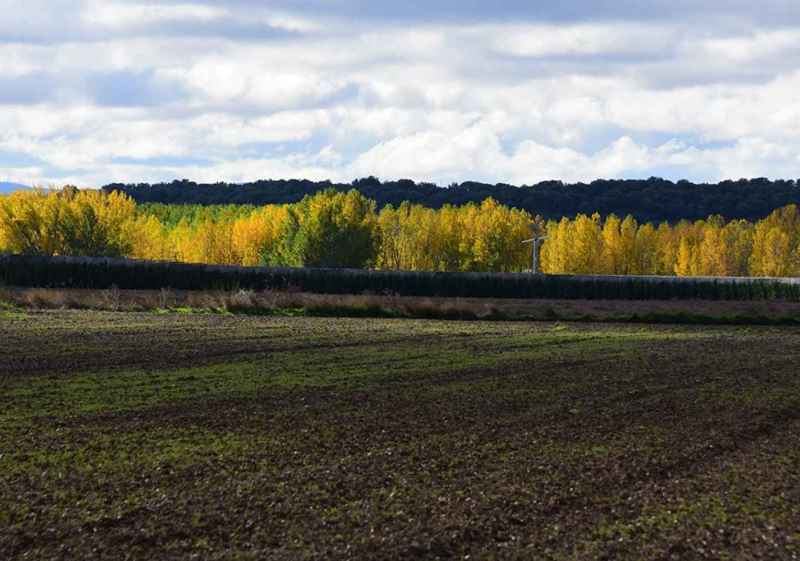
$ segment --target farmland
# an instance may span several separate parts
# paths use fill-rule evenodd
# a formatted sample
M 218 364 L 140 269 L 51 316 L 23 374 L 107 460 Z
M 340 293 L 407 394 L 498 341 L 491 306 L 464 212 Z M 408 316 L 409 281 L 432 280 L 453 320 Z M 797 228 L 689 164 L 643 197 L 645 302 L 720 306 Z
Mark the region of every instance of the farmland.
M 0 556 L 5 559 L 227 559 L 487 559 L 796 559 L 800 554 L 800 333 L 796 328 L 402 320 L 81 311 L 36 311 L 12 307 L 0 312 Z

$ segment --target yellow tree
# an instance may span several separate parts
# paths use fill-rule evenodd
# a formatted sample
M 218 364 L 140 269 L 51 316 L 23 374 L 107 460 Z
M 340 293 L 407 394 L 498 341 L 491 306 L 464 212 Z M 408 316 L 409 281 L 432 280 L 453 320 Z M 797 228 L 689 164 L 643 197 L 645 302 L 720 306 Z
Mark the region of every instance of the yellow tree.
M 462 208 L 463 242 L 469 259 L 464 268 L 476 271 L 493 271 L 502 272 L 519 271 L 525 269 L 529 260 L 530 247 L 521 243 L 530 237 L 532 218 L 529 213 L 505 207 L 489 197 L 480 206 L 468 205 Z
M 169 261 L 176 260 L 178 256 L 172 244 L 168 231 L 155 216 L 139 216 L 134 222 L 129 225 L 127 235 L 131 243 L 130 257 L 137 259 L 150 260 L 160 260 Z
M 751 272 L 757 276 L 779 277 L 788 275 L 792 269 L 792 263 L 794 255 L 790 235 L 778 226 L 765 221 L 758 224 L 755 231 L 753 253 L 750 260 Z
M 724 261 L 725 259 L 725 274 L 733 276 L 745 276 L 749 274 L 749 261 L 753 246 L 753 228 L 751 224 L 745 220 L 737 220 L 731 222 L 724 226 L 721 234 L 725 248 Z
M 175 227 L 169 231 L 169 235 L 170 245 L 174 248 L 177 260 L 182 262 L 195 263 L 202 262 L 203 256 L 201 249 L 197 245 L 195 237 L 195 229 L 187 218 L 182 218 Z
M 657 237 L 657 259 L 655 273 L 659 275 L 674 275 L 676 267 L 679 239 L 675 231 L 668 223 L 664 222 L 659 225 L 656 233 Z
M 67 186 L 63 190 L 47 192 L 41 190 L 29 192 L 18 192 L 0 201 L 0 229 L 4 245 L 11 252 L 47 255 L 123 256 L 130 253 L 129 225 L 136 220 L 136 210 L 134 202 L 125 195 L 114 193 L 108 194 L 93 190 L 79 191 L 76 187 Z
M 800 213 L 796 205 L 789 205 L 773 212 L 766 218 L 756 224 L 753 233 L 753 245 L 750 266 L 751 274 L 759 276 L 783 276 L 800 274 L 800 263 L 798 259 L 800 243 Z
M 437 263 L 436 269 L 446 271 L 454 271 L 465 270 L 469 268 L 471 246 L 470 242 L 469 221 L 465 214 L 469 215 L 472 209 L 465 210 L 450 205 L 446 205 L 431 215 L 435 225 L 434 229 L 436 242 L 431 250 L 435 252 Z
M 58 254 L 61 247 L 60 240 L 60 215 L 63 208 L 61 201 L 40 190 L 32 192 L 18 192 L 0 199 L 0 230 L 5 250 L 12 253 L 47 255 Z
M 657 233 L 652 224 L 647 223 L 639 227 L 637 231 L 635 243 L 635 257 L 633 266 L 631 270 L 631 274 L 642 275 L 650 275 L 657 274 L 659 257 L 658 250 L 658 238 Z
M 438 217 L 436 211 L 417 205 L 409 205 L 407 215 L 401 215 L 402 225 L 400 236 L 400 253 L 402 257 L 402 270 L 439 270 L 441 266 L 441 252 L 439 248 L 441 242 Z
M 602 268 L 596 272 L 606 274 L 620 274 L 624 271 L 622 265 L 624 259 L 620 229 L 621 225 L 620 219 L 616 215 L 612 214 L 606 218 L 603 226 L 602 233 L 603 251 Z
M 378 218 L 378 226 L 381 232 L 381 245 L 378 254 L 377 261 L 377 265 L 379 269 L 400 270 L 403 266 L 402 251 L 402 242 L 401 238 L 402 232 L 401 210 L 395 209 L 392 205 L 388 205 L 380 211 Z
M 725 276 L 728 274 L 726 257 L 727 249 L 722 232 L 721 221 L 711 218 L 702 224 L 700 231 L 701 238 L 697 248 L 699 265 L 697 273 L 706 276 Z
M 246 266 L 255 266 L 264 263 L 264 255 L 275 250 L 282 232 L 288 219 L 288 206 L 268 205 L 234 221 L 231 226 L 232 259 L 235 263 Z
M 568 252 L 570 247 L 570 238 L 572 230 L 571 223 L 569 219 L 565 217 L 558 221 L 548 221 L 546 225 L 546 231 L 547 239 L 543 244 L 541 248 L 541 263 L 542 271 L 549 274 L 560 274 L 568 272 L 569 262 Z
M 570 259 L 569 272 L 577 274 L 591 274 L 597 271 L 602 258 L 602 240 L 599 222 L 601 217 L 596 213 L 590 217 L 580 214 L 575 219 L 572 230 L 572 242 L 568 254 Z
M 132 242 L 129 238 L 129 226 L 136 221 L 136 204 L 126 195 L 116 192 L 108 194 L 97 190 L 79 190 L 73 187 L 68 187 L 54 195 L 64 203 L 60 221 L 62 252 L 75 255 L 116 256 L 130 255 Z
M 702 239 L 702 234 L 705 222 L 697 220 L 694 224 L 686 221 L 681 221 L 676 227 L 676 234 L 678 241 L 678 248 L 676 256 L 675 273 L 679 276 L 697 276 L 701 274 L 701 267 L 699 247 Z
M 637 257 L 636 250 L 636 238 L 638 230 L 638 224 L 633 216 L 628 215 L 623 221 L 620 227 L 620 236 L 622 263 L 621 274 L 632 274 L 636 267 L 636 261 Z
M 690 239 L 684 236 L 680 237 L 675 268 L 675 274 L 682 277 L 691 276 L 694 274 L 693 260 L 694 260 L 693 251 Z
M 399 270 L 438 270 L 441 262 L 441 242 L 439 217 L 434 210 L 404 202 L 399 207 L 385 206 L 378 216 L 377 222 L 381 241 L 378 253 L 377 264 L 379 268 Z

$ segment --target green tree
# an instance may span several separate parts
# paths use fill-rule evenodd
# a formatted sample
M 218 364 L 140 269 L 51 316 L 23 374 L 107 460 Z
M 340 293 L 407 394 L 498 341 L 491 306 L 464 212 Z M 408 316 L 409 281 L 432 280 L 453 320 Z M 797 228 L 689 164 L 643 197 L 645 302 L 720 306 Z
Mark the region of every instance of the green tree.
M 375 203 L 354 190 L 347 193 L 340 193 L 333 190 L 327 190 L 308 197 L 290 208 L 278 244 L 272 249 L 265 250 L 265 260 L 268 264 L 307 267 L 360 268 L 370 266 L 375 262 L 380 240 L 380 235 L 375 208 Z

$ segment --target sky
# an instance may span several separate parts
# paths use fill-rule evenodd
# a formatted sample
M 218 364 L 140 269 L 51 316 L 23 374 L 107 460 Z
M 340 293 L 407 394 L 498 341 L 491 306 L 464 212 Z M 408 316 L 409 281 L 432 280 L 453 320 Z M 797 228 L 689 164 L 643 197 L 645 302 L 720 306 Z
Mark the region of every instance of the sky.
M 663 178 L 708 181 L 746 177 L 800 178 L 800 4 L 795 0 L 497 0 L 176 0 L 0 0 L 0 180 L 40 185 L 100 186 L 112 182 L 154 182 L 185 178 L 205 182 L 290 178 L 343 181 L 373 175 L 386 180 L 405 178 L 446 184 L 468 180 L 528 184 L 544 180 L 586 181 L 598 178 Z

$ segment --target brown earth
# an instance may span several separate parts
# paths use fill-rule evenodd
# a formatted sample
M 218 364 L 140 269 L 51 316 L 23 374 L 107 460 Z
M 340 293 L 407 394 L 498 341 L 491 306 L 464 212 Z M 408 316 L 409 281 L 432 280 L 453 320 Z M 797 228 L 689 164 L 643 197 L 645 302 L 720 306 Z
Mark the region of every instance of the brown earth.
M 0 317 L 0 467 L 0 558 L 20 559 L 798 559 L 800 548 L 800 332 L 796 328 L 635 326 L 582 324 L 451 322 L 432 321 L 44 312 Z

